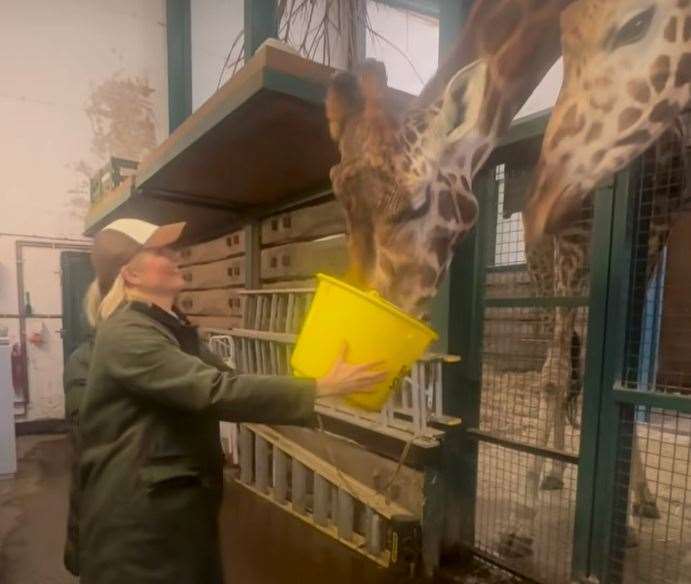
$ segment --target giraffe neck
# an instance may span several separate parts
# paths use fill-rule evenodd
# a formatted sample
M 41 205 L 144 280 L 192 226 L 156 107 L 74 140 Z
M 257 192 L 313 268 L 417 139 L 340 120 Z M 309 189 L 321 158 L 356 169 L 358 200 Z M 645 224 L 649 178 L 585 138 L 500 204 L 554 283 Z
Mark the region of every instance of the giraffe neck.
M 425 87 L 418 99 L 418 106 L 423 107 L 428 106 L 436 100 L 448 82 L 459 69 L 478 59 L 486 59 L 489 64 L 489 80 L 485 95 L 485 103 L 481 128 L 488 136 L 498 136 L 507 131 L 513 118 L 561 54 L 560 29 L 560 13 L 574 0 L 477 0 L 474 5 L 457 43 L 446 60 Z

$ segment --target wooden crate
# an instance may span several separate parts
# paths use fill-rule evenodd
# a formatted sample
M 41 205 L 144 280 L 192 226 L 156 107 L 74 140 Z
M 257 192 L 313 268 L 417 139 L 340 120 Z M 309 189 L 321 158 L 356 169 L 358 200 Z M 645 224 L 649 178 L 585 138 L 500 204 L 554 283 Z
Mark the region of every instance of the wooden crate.
M 317 271 L 341 277 L 347 268 L 347 255 L 344 235 L 314 241 L 289 244 L 266 249 L 261 252 L 261 280 L 290 280 L 311 278 Z
M 504 271 L 488 272 L 486 276 L 485 298 L 504 298 L 531 297 L 536 295 L 536 291 L 527 269 L 517 269 Z
M 183 312 L 188 315 L 203 316 L 235 316 L 242 317 L 244 313 L 245 298 L 237 293 L 239 291 L 232 289 L 218 289 L 214 290 L 190 291 L 182 292 L 179 296 L 178 301 L 178 305 Z
M 263 246 L 292 241 L 300 241 L 311 240 L 330 235 L 345 233 L 345 218 L 343 209 L 340 203 L 336 201 L 330 201 L 319 205 L 303 208 L 271 217 L 263 221 L 261 227 L 261 240 Z
M 191 323 L 201 328 L 217 329 L 224 330 L 231 330 L 234 328 L 240 328 L 242 325 L 242 317 L 234 316 L 225 317 L 215 316 L 197 316 L 193 315 L 188 317 Z
M 245 283 L 245 256 L 203 264 L 192 265 L 183 267 L 182 270 L 186 289 L 205 289 L 222 288 L 232 286 L 243 286 Z
M 245 253 L 245 235 L 244 231 L 237 231 L 204 243 L 197 244 L 180 249 L 181 264 L 185 265 L 203 263 L 215 261 L 243 254 Z

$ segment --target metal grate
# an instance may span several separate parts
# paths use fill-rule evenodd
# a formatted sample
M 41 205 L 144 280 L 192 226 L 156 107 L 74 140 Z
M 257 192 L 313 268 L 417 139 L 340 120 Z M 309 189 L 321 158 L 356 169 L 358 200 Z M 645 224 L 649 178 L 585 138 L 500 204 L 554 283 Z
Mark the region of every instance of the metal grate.
M 529 158 L 513 160 L 511 151 L 494 170 L 496 219 L 489 233 L 482 234 L 490 249 L 485 273 L 483 359 L 479 427 L 475 433 L 479 439 L 475 550 L 520 574 L 549 584 L 570 583 L 575 515 L 583 373 L 587 332 L 589 275 L 589 245 L 592 226 L 592 205 L 586 202 L 580 217 L 558 237 L 544 242 L 541 248 L 525 251 L 522 219 L 515 200 L 506 206 L 507 185 L 512 185 L 513 195 L 528 184 L 531 170 Z
M 684 398 L 691 396 L 691 281 L 688 268 L 688 255 L 691 242 L 691 204 L 686 164 L 688 148 L 679 133 L 670 130 L 631 167 L 629 193 L 632 200 L 631 221 L 632 250 L 628 280 L 628 300 L 621 389 L 641 392 L 635 403 L 647 398 L 650 405 L 622 404 L 619 409 L 619 424 L 613 520 L 609 575 L 611 582 L 674 584 L 691 581 L 691 479 L 689 437 L 691 430 L 691 408 Z
M 612 582 L 647 584 L 685 583 L 691 581 L 691 465 L 689 438 L 691 427 L 691 416 L 671 410 L 644 407 L 622 406 L 616 477 L 617 505 L 614 516 L 615 526 L 610 557 L 610 578 Z M 635 464 L 636 448 L 640 451 L 641 467 L 648 485 L 641 487 Z M 641 512 L 641 497 L 649 497 L 653 505 Z M 649 489 L 648 495 L 641 492 L 641 488 Z M 629 495 L 629 485 L 633 486 Z

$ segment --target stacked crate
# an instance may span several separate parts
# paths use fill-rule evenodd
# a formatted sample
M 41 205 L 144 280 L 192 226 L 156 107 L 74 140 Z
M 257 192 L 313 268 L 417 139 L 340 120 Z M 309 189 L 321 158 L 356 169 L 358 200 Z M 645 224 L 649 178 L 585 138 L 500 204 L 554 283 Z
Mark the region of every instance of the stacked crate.
M 341 204 L 332 200 L 321 204 L 305 207 L 270 217 L 263 221 L 261 227 L 261 251 L 260 274 L 263 288 L 298 288 L 313 285 L 315 273 L 322 272 L 341 277 L 346 271 L 347 259 L 345 240 L 345 219 Z
M 205 328 L 228 330 L 242 326 L 243 300 L 238 291 L 244 288 L 246 280 L 245 231 L 237 231 L 211 241 L 194 245 L 181 250 L 181 262 L 185 287 L 178 300 L 178 305 L 193 323 Z

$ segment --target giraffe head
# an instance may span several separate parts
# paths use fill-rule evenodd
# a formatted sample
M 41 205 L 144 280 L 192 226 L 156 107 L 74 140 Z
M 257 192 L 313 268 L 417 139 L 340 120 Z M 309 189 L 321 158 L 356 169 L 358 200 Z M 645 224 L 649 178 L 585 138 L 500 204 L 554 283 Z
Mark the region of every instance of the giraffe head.
M 561 14 L 562 46 L 565 70 L 563 87 L 547 128 L 532 190 L 527 199 L 524 216 L 527 244 L 534 244 L 545 234 L 554 234 L 573 219 L 586 195 L 639 155 L 670 126 L 691 99 L 691 0 L 578 0 Z
M 331 135 L 339 147 L 341 159 L 331 170 L 332 185 L 346 212 L 351 267 L 349 280 L 362 287 L 374 289 L 404 310 L 416 316 L 424 317 L 427 301 L 434 295 L 451 259 L 453 246 L 474 223 L 477 215 L 477 203 L 471 191 L 472 174 L 483 164 L 490 150 L 478 127 L 486 80 L 486 64 L 481 61 L 470 64 L 453 76 L 440 98 L 427 106 L 397 107 L 388 88 L 385 67 L 380 63 L 370 61 L 365 63 L 357 75 L 342 73 L 335 77 L 328 91 L 326 109 Z

